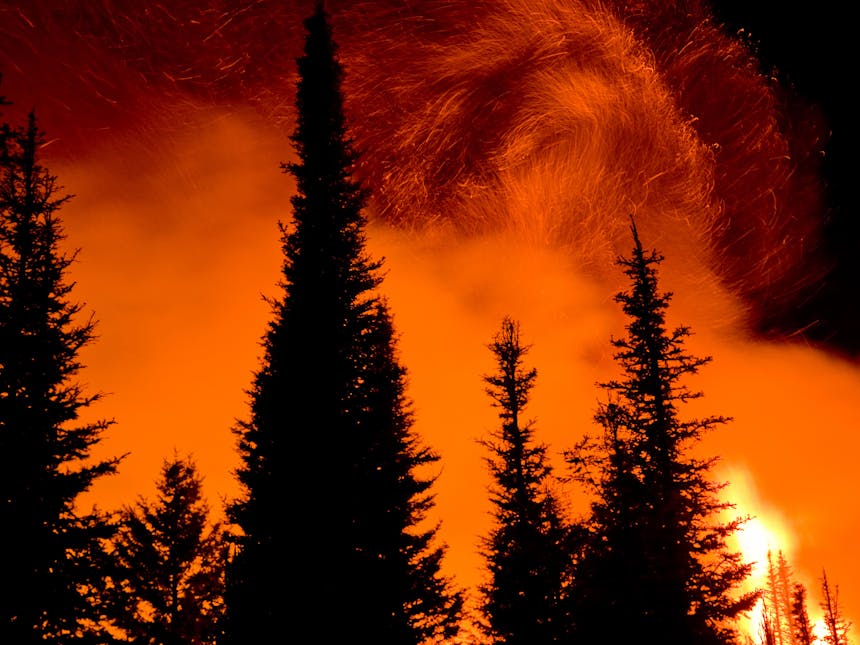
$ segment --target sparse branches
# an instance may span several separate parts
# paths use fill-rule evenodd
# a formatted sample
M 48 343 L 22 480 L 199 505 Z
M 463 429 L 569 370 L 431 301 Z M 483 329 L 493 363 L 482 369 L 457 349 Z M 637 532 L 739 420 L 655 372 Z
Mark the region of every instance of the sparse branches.
M 793 617 L 794 629 L 794 639 L 796 645 L 813 645 L 815 639 L 812 625 L 808 614 L 807 605 L 807 593 L 805 587 L 799 583 L 795 583 L 792 590 L 791 603 L 791 613 Z
M 822 600 L 820 606 L 824 614 L 824 621 L 825 629 L 824 640 L 827 645 L 849 645 L 848 634 L 850 624 L 843 615 L 839 600 L 839 586 L 831 584 L 827 577 L 826 571 L 823 571 L 821 581 Z

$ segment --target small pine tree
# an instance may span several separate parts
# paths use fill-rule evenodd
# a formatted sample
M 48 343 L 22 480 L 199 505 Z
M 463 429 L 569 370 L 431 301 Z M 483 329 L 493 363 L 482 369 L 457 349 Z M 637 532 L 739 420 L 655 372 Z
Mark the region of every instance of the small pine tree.
M 790 598 L 790 572 L 783 553 L 779 551 L 775 562 L 770 549 L 767 554 L 767 586 L 763 593 L 766 598 L 775 645 L 793 645 L 794 629 Z
M 491 498 L 494 505 L 494 527 L 483 543 L 483 552 L 490 580 L 481 587 L 484 613 L 493 642 L 508 645 L 540 645 L 562 642 L 569 629 L 565 611 L 564 594 L 572 559 L 567 547 L 567 531 L 555 496 L 550 487 L 551 467 L 548 463 L 545 444 L 535 443 L 533 423 L 522 418 L 538 372 L 523 365 L 525 355 L 530 348 L 520 343 L 519 324 L 506 317 L 489 347 L 496 359 L 497 371 L 484 377 L 487 392 L 498 410 L 501 426 L 490 439 L 482 442 L 490 453 L 487 461 L 492 477 Z
M 794 637 L 796 645 L 813 645 L 815 638 L 813 628 L 808 614 L 806 597 L 807 595 L 806 588 L 800 583 L 795 583 L 792 591 L 791 612 L 793 617 L 794 631 Z
M 776 645 L 801 645 L 805 643 L 804 638 L 810 637 L 808 616 L 805 615 L 805 589 L 800 585 L 794 583 L 792 570 L 783 551 L 779 549 L 775 558 L 770 549 L 767 554 L 767 583 L 762 593 L 765 599 L 766 617 L 772 633 L 772 639 Z M 796 607 L 798 587 L 803 595 L 803 607 Z M 796 622 L 805 617 L 806 623 L 805 629 Z M 802 608 L 802 615 L 797 613 Z
M 764 593 L 766 600 L 768 623 L 772 631 L 772 638 L 775 645 L 784 645 L 782 636 L 783 630 L 782 631 L 784 608 L 776 566 L 773 561 L 772 552 L 768 549 L 767 558 L 767 586 Z
M 851 624 L 844 618 L 839 602 L 839 585 L 833 586 L 829 582 L 825 571 L 823 571 L 821 581 L 822 595 L 823 599 L 820 605 L 824 613 L 824 619 L 825 629 L 824 640 L 827 645 L 849 645 L 848 632 Z
M 93 599 L 102 573 L 94 566 L 100 540 L 110 535 L 106 516 L 95 510 L 82 514 L 75 503 L 100 477 L 114 472 L 120 459 L 92 460 L 91 451 L 111 423 L 107 421 L 79 422 L 80 414 L 100 398 L 86 393 L 75 380 L 82 367 L 79 352 L 94 339 L 94 320 L 78 321 L 82 307 L 69 300 L 73 284 L 67 281 L 67 272 L 75 257 L 61 252 L 64 236 L 58 212 L 70 197 L 60 195 L 56 178 L 40 163 L 38 155 L 45 139 L 32 112 L 25 128 L 3 126 L 2 159 L 0 163 L 0 527 L 0 550 L 4 555 L 0 570 L 0 643 L 99 642 L 90 629 L 102 619 Z
M 173 459 L 164 461 L 156 486 L 158 493 L 155 503 L 142 497 L 134 506 L 125 506 L 119 514 L 118 531 L 110 543 L 113 583 L 106 599 L 110 622 L 129 642 L 156 645 L 212 645 L 218 632 L 218 622 L 223 611 L 223 589 L 227 542 L 220 524 L 209 521 L 210 510 L 203 496 L 202 480 L 191 457 L 184 458 L 174 455 Z
M 603 428 L 602 440 L 587 438 L 568 455 L 576 477 L 592 487 L 596 495 L 589 526 L 588 542 L 577 577 L 579 631 L 585 642 L 603 640 L 610 629 L 613 642 L 659 642 L 703 645 L 735 642 L 738 636 L 732 621 L 752 608 L 758 595 L 736 591 L 751 571 L 739 553 L 729 550 L 725 542 L 743 520 L 723 522 L 719 516 L 733 506 L 718 499 L 723 485 L 710 480 L 709 473 L 714 461 L 691 457 L 690 448 L 705 434 L 729 419 L 722 417 L 682 420 L 680 406 L 701 394 L 689 390 L 682 379 L 697 373 L 711 359 L 693 357 L 683 348 L 690 328 L 666 329 L 665 314 L 672 294 L 659 292 L 656 266 L 664 259 L 656 252 L 644 252 L 634 223 L 631 227 L 634 245 L 631 257 L 618 259 L 632 286 L 615 297 L 629 318 L 626 337 L 612 340 L 623 377 L 602 384 L 611 399 L 600 407 L 595 419 Z

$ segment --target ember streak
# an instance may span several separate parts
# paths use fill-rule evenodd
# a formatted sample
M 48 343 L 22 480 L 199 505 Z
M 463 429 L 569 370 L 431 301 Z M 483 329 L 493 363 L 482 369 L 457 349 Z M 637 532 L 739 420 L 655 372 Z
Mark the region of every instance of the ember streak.
M 347 71 L 346 97 L 357 147 L 364 152 L 360 171 L 374 193 L 377 216 L 411 227 L 443 221 L 466 233 L 511 227 L 576 252 L 597 247 L 619 252 L 628 211 L 691 236 L 726 285 L 746 299 L 753 327 L 770 335 L 791 334 L 810 324 L 815 338 L 828 336 L 827 321 L 797 320 L 797 308 L 809 300 L 830 267 L 821 244 L 823 203 L 819 166 L 828 131 L 821 114 L 766 76 L 744 42 L 720 27 L 703 2 L 669 3 L 619 0 L 614 3 L 479 0 L 475 2 L 329 2 Z M 62 136 L 65 153 L 73 155 L 107 135 L 104 128 L 132 128 L 157 137 L 164 123 L 177 128 L 175 104 L 252 105 L 271 121 L 289 128 L 294 64 L 300 42 L 299 23 L 311 3 L 261 0 L 236 8 L 222 1 L 141 4 L 110 0 L 98 4 L 69 1 L 13 4 L 3 9 L 1 57 L 7 89 L 21 106 L 38 105 L 47 129 Z

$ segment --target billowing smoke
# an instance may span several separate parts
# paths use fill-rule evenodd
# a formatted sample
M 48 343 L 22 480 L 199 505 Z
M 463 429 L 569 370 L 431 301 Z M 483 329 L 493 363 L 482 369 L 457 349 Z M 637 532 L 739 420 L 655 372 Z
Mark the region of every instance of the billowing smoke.
M 817 165 L 827 128 L 820 118 L 766 75 L 742 41 L 724 32 L 701 1 L 674 3 L 618 0 L 614 3 L 548 0 L 404 3 L 382 0 L 329 3 L 347 72 L 346 98 L 362 160 L 360 171 L 374 193 L 375 214 L 389 222 L 410 227 L 446 223 L 467 234 L 506 229 L 547 244 L 570 248 L 583 264 L 605 265 L 624 239 L 628 213 L 715 269 L 721 281 L 745 300 L 753 325 L 790 334 L 797 329 L 780 329 L 784 314 L 808 298 L 828 267 L 820 248 L 823 206 Z M 295 56 L 301 48 L 301 21 L 311 3 L 262 0 L 239 7 L 221 0 L 151 4 L 107 0 L 97 3 L 68 1 L 12 5 L 3 10 L 3 64 L 7 86 L 22 106 L 37 105 L 47 126 L 63 136 L 67 155 L 124 132 L 149 139 L 156 157 L 162 140 L 185 127 L 201 103 L 252 107 L 289 132 Z
M 698 3 L 628 3 L 609 8 L 603 3 L 511 0 L 470 4 L 452 11 L 450 3 L 418 3 L 423 11 L 378 13 L 345 34 L 344 57 L 351 72 L 349 86 L 358 145 L 367 152 L 366 173 L 377 194 L 380 215 L 399 223 L 450 222 L 463 231 L 513 229 L 531 239 L 566 247 L 587 261 L 594 250 L 617 249 L 618 234 L 626 235 L 626 215 L 632 212 L 658 235 L 674 236 L 673 247 L 691 249 L 765 318 L 807 295 L 806 289 L 823 271 L 815 259 L 822 213 L 815 165 L 824 130 L 811 113 L 790 117 L 780 88 L 761 73 L 750 53 L 713 23 Z M 359 12 L 375 11 L 364 3 Z

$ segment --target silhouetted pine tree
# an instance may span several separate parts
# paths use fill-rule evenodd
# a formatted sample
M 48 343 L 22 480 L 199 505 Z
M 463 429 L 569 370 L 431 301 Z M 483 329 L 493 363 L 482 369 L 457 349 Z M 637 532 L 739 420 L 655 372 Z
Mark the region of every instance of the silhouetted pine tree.
M 459 592 L 453 592 L 448 579 L 440 575 L 443 549 L 434 543 L 438 526 L 426 524 L 427 514 L 434 504 L 430 490 L 434 480 L 426 470 L 440 461 L 438 455 L 422 445 L 412 429 L 412 417 L 405 394 L 406 374 L 396 355 L 392 320 L 383 299 L 374 302 L 359 339 L 360 384 L 345 441 L 351 452 L 352 475 L 348 484 L 352 530 L 352 555 L 347 576 L 357 593 L 348 612 L 353 619 L 352 633 L 371 635 L 378 643 L 416 643 L 450 638 L 457 633 L 463 601 Z
M 493 480 L 490 491 L 493 504 L 494 527 L 483 541 L 483 554 L 490 579 L 480 589 L 483 599 L 482 608 L 492 642 L 508 645 L 539 645 L 564 642 L 569 633 L 564 594 L 571 570 L 572 557 L 567 545 L 567 532 L 557 500 L 550 486 L 552 469 L 547 459 L 545 445 L 534 441 L 533 421 L 523 421 L 522 416 L 537 376 L 537 369 L 524 367 L 524 357 L 530 348 L 520 343 L 519 324 L 506 317 L 489 347 L 496 359 L 497 371 L 484 377 L 487 392 L 498 410 L 501 426 L 483 445 L 491 452 L 487 461 Z
M 784 553 L 779 550 L 775 561 L 770 550 L 767 554 L 768 569 L 767 578 L 767 586 L 763 593 L 767 601 L 768 613 L 774 636 L 775 645 L 795 645 L 795 632 L 794 615 L 792 611 L 792 590 L 793 584 L 791 568 L 786 559 Z
M 456 629 L 462 600 L 441 574 L 442 548 L 434 545 L 436 527 L 422 524 L 431 505 L 429 468 L 439 457 L 419 445 L 404 396 L 404 372 L 395 355 L 392 326 L 384 302 L 377 296 L 380 262 L 369 259 L 365 249 L 364 191 L 350 176 L 355 159 L 345 128 L 340 91 L 341 71 L 325 11 L 320 2 L 308 21 L 304 56 L 298 61 L 297 128 L 292 138 L 300 162 L 285 167 L 297 180 L 292 227 L 282 226 L 284 297 L 272 302 L 274 317 L 263 340 L 264 358 L 251 389 L 251 418 L 237 429 L 242 463 L 237 473 L 244 494 L 229 507 L 229 516 L 241 532 L 228 573 L 225 643 L 240 645 L 288 640 L 296 633 L 315 642 L 419 643 L 429 636 L 451 635 Z
M 667 331 L 664 317 L 672 295 L 658 291 L 657 266 L 664 258 L 656 252 L 644 252 L 634 223 L 631 227 L 634 243 L 631 257 L 618 259 L 632 286 L 615 297 L 629 318 L 626 337 L 612 340 L 623 377 L 601 384 L 611 399 L 599 409 L 595 419 L 603 426 L 603 437 L 585 440 L 568 455 L 576 476 L 593 487 L 596 496 L 589 527 L 590 535 L 577 578 L 579 634 L 585 642 L 703 644 L 736 642 L 737 634 L 732 620 L 752 608 L 758 594 L 738 594 L 737 587 L 749 576 L 750 566 L 743 563 L 740 554 L 727 549 L 726 540 L 739 527 L 741 520 L 724 522 L 719 515 L 732 507 L 718 498 L 723 485 L 708 479 L 714 461 L 695 458 L 689 452 L 704 433 L 727 421 L 724 417 L 682 420 L 679 406 L 701 395 L 688 389 L 683 380 L 711 360 L 690 356 L 683 345 L 690 332 L 686 326 Z
M 848 632 L 850 624 L 845 618 L 839 605 L 839 593 L 838 585 L 833 587 L 828 580 L 824 570 L 821 579 L 822 599 L 820 606 L 824 613 L 824 619 L 825 629 L 824 640 L 827 645 L 849 645 Z
M 106 519 L 99 512 L 81 513 L 75 509 L 76 501 L 100 476 L 114 472 L 119 459 L 91 460 L 91 450 L 109 425 L 109 421 L 80 422 L 79 415 L 99 397 L 87 394 L 75 380 L 81 367 L 79 351 L 93 339 L 94 320 L 77 321 L 82 307 L 68 300 L 73 286 L 65 276 L 75 256 L 63 254 L 60 245 L 64 237 L 58 213 L 69 197 L 60 196 L 56 178 L 38 162 L 38 152 L 45 140 L 32 113 L 25 128 L 3 128 L 5 140 L 0 175 L 0 528 L 0 550 L 3 554 L 0 574 L 0 642 L 18 645 L 39 642 L 101 642 L 88 631 L 101 618 L 91 599 L 101 574 L 94 566 L 100 539 L 108 534 Z
M 215 642 L 219 618 L 223 612 L 223 587 L 227 543 L 221 525 L 209 521 L 210 511 L 203 495 L 201 478 L 192 459 L 176 456 L 164 462 L 156 485 L 158 494 L 154 503 L 142 497 L 134 506 L 125 506 L 119 514 L 118 530 L 111 542 L 112 586 L 107 593 L 109 622 L 123 635 L 123 641 L 153 645 L 208 645 Z
M 795 583 L 792 593 L 792 597 L 791 612 L 793 617 L 794 631 L 794 637 L 796 645 L 813 645 L 815 638 L 812 625 L 808 614 L 806 597 L 807 593 L 805 587 L 800 583 Z
M 636 614 L 648 573 L 642 551 L 641 521 L 637 518 L 643 498 L 642 483 L 634 469 L 632 455 L 624 441 L 626 411 L 616 403 L 609 402 L 600 405 L 595 420 L 603 426 L 603 433 L 596 437 L 587 435 L 566 455 L 575 477 L 593 497 L 590 515 L 582 522 L 585 532 L 571 592 L 577 642 L 588 642 L 599 637 L 601 630 L 608 633 L 607 642 L 623 644 L 634 641 L 636 626 L 627 622 Z M 624 618 L 613 618 L 614 611 Z

